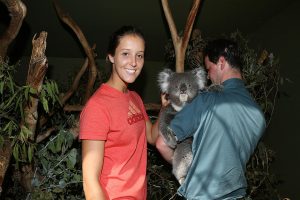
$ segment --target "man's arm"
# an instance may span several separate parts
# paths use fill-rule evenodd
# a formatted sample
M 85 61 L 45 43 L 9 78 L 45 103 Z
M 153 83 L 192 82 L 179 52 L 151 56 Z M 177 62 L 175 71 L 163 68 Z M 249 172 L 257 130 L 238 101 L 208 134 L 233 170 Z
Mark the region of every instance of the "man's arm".
M 156 147 L 158 151 L 159 151 L 161 155 L 168 163 L 172 164 L 173 157 L 174 151 L 175 150 L 171 148 L 165 143 L 163 138 L 161 137 L 163 136 L 159 136 L 156 141 Z

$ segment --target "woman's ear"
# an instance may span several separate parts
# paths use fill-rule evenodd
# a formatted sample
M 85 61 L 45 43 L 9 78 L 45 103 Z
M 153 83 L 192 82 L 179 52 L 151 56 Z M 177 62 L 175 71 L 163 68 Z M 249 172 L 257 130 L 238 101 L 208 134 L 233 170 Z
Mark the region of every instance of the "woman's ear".
M 112 63 L 114 63 L 114 57 L 113 56 L 109 54 L 108 57 L 109 61 Z

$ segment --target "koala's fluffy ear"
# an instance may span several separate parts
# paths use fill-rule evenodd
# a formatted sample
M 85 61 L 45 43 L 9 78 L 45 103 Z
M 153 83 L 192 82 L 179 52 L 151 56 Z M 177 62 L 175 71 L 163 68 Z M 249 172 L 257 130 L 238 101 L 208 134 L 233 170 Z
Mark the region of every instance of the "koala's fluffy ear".
M 202 67 L 196 67 L 198 68 L 194 68 L 192 71 L 192 72 L 196 77 L 199 88 L 200 89 L 201 89 L 205 88 L 207 81 L 207 75 L 205 69 Z
M 169 85 L 169 82 L 170 78 L 174 72 L 170 69 L 166 69 L 168 68 L 165 69 L 158 74 L 158 83 L 161 90 L 161 92 L 166 93 L 168 89 Z

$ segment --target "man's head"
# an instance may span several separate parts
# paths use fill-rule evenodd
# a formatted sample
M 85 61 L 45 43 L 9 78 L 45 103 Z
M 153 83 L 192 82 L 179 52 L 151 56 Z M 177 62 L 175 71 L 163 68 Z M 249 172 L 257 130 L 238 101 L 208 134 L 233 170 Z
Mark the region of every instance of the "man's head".
M 230 40 L 226 39 L 216 39 L 218 40 L 213 40 L 208 43 L 204 51 L 206 68 L 208 72 L 209 77 L 214 84 L 220 84 L 229 78 L 241 78 L 241 69 L 242 65 L 241 61 L 240 54 L 238 47 L 236 43 Z

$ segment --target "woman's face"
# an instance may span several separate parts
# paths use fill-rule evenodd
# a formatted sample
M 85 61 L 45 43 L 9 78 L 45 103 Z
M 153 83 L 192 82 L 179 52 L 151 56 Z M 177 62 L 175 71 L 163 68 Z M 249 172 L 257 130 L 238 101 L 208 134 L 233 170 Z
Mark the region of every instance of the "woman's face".
M 109 55 L 109 58 L 113 68 L 112 71 L 112 77 L 114 81 L 120 81 L 126 84 L 134 82 L 140 73 L 143 67 L 144 63 L 145 43 L 143 39 L 136 35 L 124 35 L 120 40 L 119 44 L 116 49 L 114 55 Z

